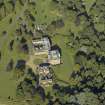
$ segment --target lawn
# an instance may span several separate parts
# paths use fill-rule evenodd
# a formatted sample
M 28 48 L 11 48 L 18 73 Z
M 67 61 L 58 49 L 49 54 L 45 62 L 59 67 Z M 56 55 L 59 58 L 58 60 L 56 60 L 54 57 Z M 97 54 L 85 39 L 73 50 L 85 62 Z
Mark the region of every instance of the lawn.
M 49 24 L 50 22 L 57 19 L 57 18 L 61 18 L 62 16 L 57 7 L 56 9 L 54 5 L 52 2 L 52 0 L 39 0 L 36 2 L 36 6 L 35 9 L 29 8 L 32 14 L 35 16 L 36 20 L 36 24 L 40 25 L 44 24 L 45 25 Z
M 0 65 L 0 101 L 2 98 L 6 99 L 10 96 L 11 98 L 15 98 L 16 94 L 16 82 L 13 78 L 13 76 L 12 72 L 8 72 L 6 71 L 6 67 L 10 60 L 11 59 L 15 60 L 14 61 L 15 64 L 17 60 L 20 59 L 27 59 L 27 55 L 23 54 L 25 53 L 20 53 L 17 49 L 17 44 L 15 40 L 13 51 L 10 51 L 9 49 L 9 45 L 10 41 L 14 39 L 14 40 L 16 39 L 15 36 L 15 30 L 18 25 L 17 21 L 17 17 L 21 15 L 24 10 L 26 9 L 26 5 L 22 8 L 19 7 L 21 6 L 17 3 L 16 11 L 16 15 L 14 12 L 10 14 L 2 20 L 0 22 L 0 49 L 2 57 L 1 56 Z M 13 20 L 11 24 L 9 24 L 9 19 L 12 17 Z M 4 31 L 7 31 L 7 35 L 2 35 L 3 30 Z
M 16 81 L 14 80 L 13 79 L 12 73 L 7 72 L 3 71 L 0 71 L 0 98 L 5 98 L 6 99 L 10 96 L 12 97 L 10 98 L 15 98 L 15 94 L 16 90 L 15 91 L 16 87 Z
M 59 79 L 66 82 L 70 82 L 69 78 L 71 71 L 72 73 L 74 62 L 73 58 L 74 54 L 74 51 L 66 46 L 66 44 L 68 41 L 68 37 L 65 37 L 61 35 L 56 35 L 56 36 L 52 38 L 54 44 L 57 44 L 61 49 L 61 53 L 62 53 L 61 57 L 62 63 L 63 61 L 63 64 L 55 66 L 54 65 L 54 69 L 53 67 L 55 73 L 58 78 Z
M 66 19 L 64 14 L 62 14 L 62 11 L 59 11 L 59 8 L 54 8 L 57 7 L 53 4 L 52 4 L 51 0 L 37 0 L 36 4 L 35 9 L 33 9 L 27 6 L 27 2 L 22 8 L 17 1 L 16 8 L 16 13 L 14 12 L 10 14 L 1 21 L 0 22 L 0 50 L 2 54 L 2 57 L 0 61 L 0 98 L 8 98 L 8 96 L 15 97 L 16 82 L 12 77 L 12 73 L 8 72 L 6 72 L 6 66 L 12 57 L 15 63 L 19 59 L 27 59 L 27 55 L 23 54 L 25 53 L 20 53 L 17 48 L 15 30 L 18 26 L 18 22 L 17 20 L 20 15 L 24 19 L 23 12 L 28 8 L 35 17 L 36 21 L 34 22 L 37 24 L 48 24 L 53 20 L 55 20 L 59 18 L 63 18 L 65 21 L 65 27 L 64 25 L 63 29 L 59 29 L 57 32 L 62 34 L 60 35 L 57 34 L 53 37 L 52 38 L 53 44 L 57 44 L 61 49 L 62 53 L 61 59 L 62 59 L 63 64 L 55 66 L 53 68 L 55 73 L 59 80 L 61 80 L 69 83 L 70 82 L 69 78 L 71 71 L 72 73 L 74 62 L 73 57 L 75 52 L 73 50 L 66 46 L 66 43 L 69 41 L 68 36 L 70 28 L 76 33 L 77 31 L 78 30 L 82 28 L 76 28 L 73 23 L 74 19 L 71 17 L 76 17 L 71 14 L 72 13 L 67 14 Z M 9 44 L 12 39 L 14 39 L 15 40 L 14 47 L 13 51 L 10 51 L 9 48 Z M 2 32 L 6 30 L 8 34 L 3 36 L 2 33 Z M 12 24 L 9 24 L 9 21 L 12 16 Z M 36 64 L 40 62 L 40 59 L 38 62 L 37 58 L 35 62 Z M 61 36 L 64 35 L 66 36 Z M 37 10 L 37 14 L 36 12 Z

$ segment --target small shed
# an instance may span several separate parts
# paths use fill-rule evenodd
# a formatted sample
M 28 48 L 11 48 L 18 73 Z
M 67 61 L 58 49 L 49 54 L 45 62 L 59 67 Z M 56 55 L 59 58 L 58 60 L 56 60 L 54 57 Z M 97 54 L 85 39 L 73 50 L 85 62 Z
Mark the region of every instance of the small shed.
M 60 50 L 55 49 L 57 50 L 53 50 L 49 51 L 48 58 L 48 63 L 50 63 L 52 65 L 56 65 L 61 63 L 61 55 L 59 51 Z

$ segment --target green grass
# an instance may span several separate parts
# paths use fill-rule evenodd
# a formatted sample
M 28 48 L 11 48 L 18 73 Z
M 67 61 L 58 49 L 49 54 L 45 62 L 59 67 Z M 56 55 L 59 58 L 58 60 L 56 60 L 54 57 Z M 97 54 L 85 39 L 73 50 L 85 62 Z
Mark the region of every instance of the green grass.
M 53 20 L 57 20 L 55 19 L 62 17 L 61 12 L 60 14 L 57 7 L 56 10 L 53 4 L 52 5 L 52 0 L 39 0 L 36 2 L 36 6 L 35 9 L 30 9 L 32 14 L 34 15 L 36 19 L 36 23 L 39 24 L 51 24 L 49 23 Z M 36 15 L 35 12 L 35 11 L 37 11 Z
M 75 34 L 78 34 L 78 31 L 83 29 L 81 28 L 83 27 L 76 27 L 74 24 L 75 16 L 76 15 L 68 12 L 66 15 L 62 14 L 62 11 L 58 11 L 60 10 L 53 4 L 52 4 L 51 0 L 37 0 L 36 4 L 35 9 L 33 9 L 27 6 L 27 4 L 24 6 L 23 7 L 19 5 L 18 1 L 16 7 L 16 15 L 15 12 L 14 12 L 10 14 L 1 21 L 0 22 L 0 50 L 2 54 L 2 58 L 0 62 L 0 99 L 4 97 L 5 98 L 9 97 L 7 96 L 15 97 L 16 81 L 12 79 L 12 73 L 8 72 L 5 71 L 6 67 L 6 66 L 11 58 L 13 58 L 15 64 L 18 59 L 27 59 L 27 55 L 23 54 L 25 53 L 20 53 L 18 49 L 17 48 L 17 44 L 16 40 L 15 30 L 18 26 L 19 25 L 17 19 L 20 15 L 24 20 L 23 12 L 28 8 L 35 17 L 36 19 L 36 24 L 42 24 L 44 23 L 49 24 L 52 20 L 56 20 L 58 18 L 63 18 L 65 22 L 65 26 L 62 28 L 55 31 L 58 33 L 59 33 L 59 35 L 57 34 L 53 37 L 52 38 L 53 44 L 57 44 L 61 49 L 62 51 L 62 55 L 61 57 L 63 64 L 59 65 L 53 67 L 55 73 L 58 78 L 59 79 L 65 82 L 70 83 L 69 77 L 72 71 L 73 71 L 74 59 L 74 57 L 73 59 L 75 53 L 73 50 L 66 46 L 66 44 L 69 40 L 69 36 L 68 38 L 70 28 Z M 12 51 L 9 50 L 9 44 L 12 39 L 14 39 L 15 41 L 14 46 L 14 50 Z M 8 33 L 7 36 L 2 36 L 2 34 L 1 34 L 5 29 Z M 9 24 L 9 20 L 12 16 L 13 21 L 12 24 Z M 35 62 L 37 65 L 40 61 L 36 60 Z M 37 14 L 35 14 L 35 11 L 37 11 Z
M 16 90 L 15 91 L 16 87 L 16 83 L 14 79 L 13 81 L 12 73 L 7 72 L 3 71 L 0 71 L 0 99 L 1 97 L 6 99 L 10 96 L 12 97 L 10 98 L 15 98 L 15 94 Z
M 0 22 L 0 49 L 2 56 L 0 62 L 0 101 L 2 98 L 6 99 L 10 96 L 11 98 L 15 98 L 16 96 L 16 82 L 17 81 L 13 80 L 13 76 L 12 72 L 6 72 L 6 67 L 8 63 L 11 60 L 9 59 L 13 59 L 15 64 L 17 63 L 15 62 L 19 59 L 27 59 L 27 55 L 23 54 L 25 53 L 20 53 L 18 49 L 17 48 L 17 43 L 15 39 L 16 39 L 15 36 L 15 30 L 18 25 L 17 21 L 17 17 L 21 15 L 24 10 L 26 9 L 26 5 L 21 9 L 19 4 L 17 2 L 16 11 L 16 15 L 14 12 L 10 14 L 2 20 Z M 14 39 L 15 40 L 14 47 L 13 51 L 10 51 L 9 48 L 9 44 L 12 39 Z M 2 35 L 3 30 L 4 31 L 7 31 L 8 34 L 5 36 Z M 13 21 L 12 24 L 9 24 L 9 20 L 12 16 Z
M 18 28 L 18 23 L 17 18 L 20 16 L 24 18 L 23 13 L 27 8 L 31 10 L 31 11 L 34 15 L 36 19 L 36 23 L 41 24 L 45 23 L 49 24 L 52 20 L 54 20 L 58 18 L 64 18 L 59 11 L 57 7 L 57 9 L 53 7 L 51 3 L 52 3 L 51 0 L 47 0 L 43 1 L 42 0 L 38 0 L 36 4 L 35 10 L 34 10 L 30 8 L 26 5 L 23 7 L 20 6 L 18 2 L 17 1 L 16 11 L 16 15 L 14 12 L 10 14 L 1 21 L 0 22 L 0 33 L 5 30 L 9 33 L 7 34 L 9 35 L 5 36 L 0 35 L 0 49 L 2 53 L 2 58 L 0 62 L 0 70 L 4 70 L 3 71 L 6 69 L 6 65 L 12 57 L 15 63 L 18 59 L 25 59 L 28 57 L 25 54 L 21 53 L 17 50 L 17 43 L 14 43 L 14 50 L 11 52 L 8 47 L 10 40 L 15 39 L 15 30 L 17 26 Z M 58 44 L 59 46 L 62 50 L 62 58 L 63 64 L 58 66 L 54 67 L 54 70 L 59 79 L 66 81 L 69 81 L 69 76 L 72 71 L 73 65 L 73 51 L 70 49 L 66 47 L 66 43 L 68 42 L 68 38 L 67 37 L 63 37 L 60 35 L 58 35 L 52 39 L 54 44 Z M 66 35 L 67 34 L 68 36 L 68 30 L 69 30 L 71 26 L 73 31 L 76 30 L 75 25 L 74 27 L 73 22 L 68 22 L 74 19 L 72 18 L 67 18 L 65 22 L 65 27 L 62 29 L 58 30 L 58 32 Z M 13 20 L 12 24 L 9 24 L 9 20 L 12 16 Z M 3 73 L 4 79 L 7 74 L 9 78 L 10 76 L 10 75 L 5 73 Z M 7 91 L 11 90 L 10 87 L 9 88 L 7 84 L 6 88 L 7 86 L 8 88 L 9 89 L 5 91 Z M 6 84 L 6 80 L 3 80 L 5 83 Z M 35 11 L 37 11 L 37 14 L 35 14 Z M 10 92 L 11 94 L 9 95 L 12 95 L 12 92 Z M 8 79 L 7 77 L 7 81 L 8 83 Z M 0 91 L 2 91 L 1 88 Z M 44 17 L 47 16 L 46 18 Z M 77 29 L 79 29 L 78 27 Z M 63 42 L 65 43 L 62 43 Z
M 54 71 L 57 77 L 61 80 L 66 82 L 70 82 L 69 77 L 73 69 L 74 61 L 73 59 L 74 55 L 74 51 L 66 46 L 66 44 L 68 41 L 68 37 L 65 37 L 61 35 L 56 35 L 56 36 L 52 38 L 54 39 L 52 39 L 54 44 L 56 44 L 61 48 L 62 54 L 61 59 L 63 63 L 63 64 L 55 66 L 54 69 Z

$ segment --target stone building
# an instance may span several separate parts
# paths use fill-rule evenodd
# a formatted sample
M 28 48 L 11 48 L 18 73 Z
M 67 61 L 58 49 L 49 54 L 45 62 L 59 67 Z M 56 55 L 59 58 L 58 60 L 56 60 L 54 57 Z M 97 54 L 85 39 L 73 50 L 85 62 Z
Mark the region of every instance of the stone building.
M 53 77 L 51 73 L 50 68 L 48 64 L 40 64 L 37 69 L 37 73 L 39 74 L 39 85 L 41 86 L 45 86 L 46 87 L 52 84 L 53 82 Z
M 40 39 L 34 39 L 32 40 L 33 50 L 35 55 L 48 54 L 49 51 L 51 47 L 51 43 L 48 37 L 44 37 Z
M 48 63 L 50 63 L 52 65 L 56 65 L 61 63 L 61 56 L 59 50 L 51 50 L 50 52 L 49 50 L 48 59 Z

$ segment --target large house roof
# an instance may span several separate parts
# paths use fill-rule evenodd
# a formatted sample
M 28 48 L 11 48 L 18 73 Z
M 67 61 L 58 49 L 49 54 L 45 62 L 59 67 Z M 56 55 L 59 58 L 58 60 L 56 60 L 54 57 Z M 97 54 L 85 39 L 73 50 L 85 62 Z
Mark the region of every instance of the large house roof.
M 57 50 L 51 50 L 49 53 L 48 58 L 53 60 L 60 59 L 60 52 Z
M 48 37 L 43 37 L 43 38 L 35 40 L 32 41 L 32 45 L 33 44 L 35 48 L 39 48 L 39 50 L 50 50 L 51 46 L 51 45 L 50 41 Z

